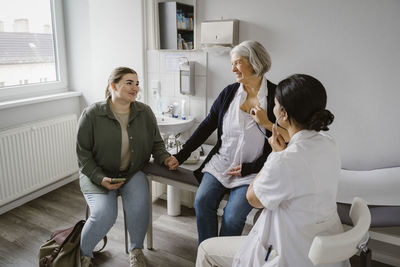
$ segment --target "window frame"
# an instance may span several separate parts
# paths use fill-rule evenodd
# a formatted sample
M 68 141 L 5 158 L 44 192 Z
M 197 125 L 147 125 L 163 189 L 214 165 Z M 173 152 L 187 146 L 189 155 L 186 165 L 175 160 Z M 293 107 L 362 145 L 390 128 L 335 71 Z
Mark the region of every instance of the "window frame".
M 66 92 L 68 84 L 67 77 L 67 62 L 65 42 L 63 10 L 62 5 L 62 0 L 49 0 L 51 12 L 53 37 L 55 45 L 55 67 L 58 74 L 59 81 L 34 84 L 7 86 L 0 88 L 0 102 L 33 97 L 41 96 L 58 93 Z

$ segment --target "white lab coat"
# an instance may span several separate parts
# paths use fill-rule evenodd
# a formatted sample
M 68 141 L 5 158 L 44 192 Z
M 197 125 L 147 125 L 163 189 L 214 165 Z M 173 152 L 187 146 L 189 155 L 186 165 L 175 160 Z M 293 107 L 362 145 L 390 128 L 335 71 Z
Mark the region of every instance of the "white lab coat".
M 315 131 L 303 130 L 294 135 L 285 150 L 271 153 L 253 186 L 254 192 L 265 208 L 234 259 L 233 266 L 247 266 L 251 267 L 262 266 L 268 267 L 277 266 L 299 267 L 314 266 L 308 258 L 308 252 L 314 237 L 321 234 L 328 235 L 340 233 L 343 229 L 336 211 L 336 199 L 338 178 L 340 173 L 340 159 L 334 140 L 329 136 Z M 326 265 L 331 267 L 349 266 L 349 261 L 336 264 Z M 274 251 L 266 262 L 265 258 L 270 244 Z

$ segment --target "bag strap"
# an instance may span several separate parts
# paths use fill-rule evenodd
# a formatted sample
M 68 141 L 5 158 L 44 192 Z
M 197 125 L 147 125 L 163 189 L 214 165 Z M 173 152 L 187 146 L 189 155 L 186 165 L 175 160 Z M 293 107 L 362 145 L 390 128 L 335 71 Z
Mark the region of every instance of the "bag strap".
M 74 233 L 75 234 L 71 237 L 73 242 L 74 242 L 77 237 L 79 237 L 85 223 L 85 220 L 81 220 L 75 225 L 74 230 L 70 233 Z M 92 252 L 94 253 L 98 253 L 102 251 L 105 247 L 108 240 L 106 235 L 103 239 L 103 245 L 99 250 Z M 60 251 L 63 246 L 64 246 L 64 242 L 60 247 Z M 64 241 L 66 242 L 70 237 L 69 237 Z
M 106 235 L 103 239 L 103 246 L 98 250 L 92 252 L 95 253 L 99 253 L 104 249 L 106 245 L 108 240 Z
M 85 223 L 85 220 L 82 220 L 75 224 L 73 231 L 72 229 L 72 231 L 60 246 L 60 251 L 68 241 L 70 239 L 72 239 L 72 242 L 76 242 L 75 241 L 80 235 L 83 227 Z

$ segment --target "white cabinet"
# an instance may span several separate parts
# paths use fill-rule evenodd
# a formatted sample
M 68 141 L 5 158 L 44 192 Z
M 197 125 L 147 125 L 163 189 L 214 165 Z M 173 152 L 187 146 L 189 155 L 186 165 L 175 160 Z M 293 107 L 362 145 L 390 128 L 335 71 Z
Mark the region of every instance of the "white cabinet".
M 194 6 L 180 3 L 178 2 L 158 2 L 159 26 L 160 49 L 193 49 L 194 43 L 194 30 L 193 32 L 194 24 Z

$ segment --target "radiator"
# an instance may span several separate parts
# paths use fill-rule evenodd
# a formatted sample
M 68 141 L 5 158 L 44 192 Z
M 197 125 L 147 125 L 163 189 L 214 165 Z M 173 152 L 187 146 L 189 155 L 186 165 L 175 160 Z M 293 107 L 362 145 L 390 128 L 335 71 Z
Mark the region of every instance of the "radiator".
M 4 205 L 41 189 L 77 172 L 78 168 L 75 149 L 77 119 L 75 115 L 70 115 L 43 121 L 26 124 L 19 127 L 0 131 L 0 207 Z

